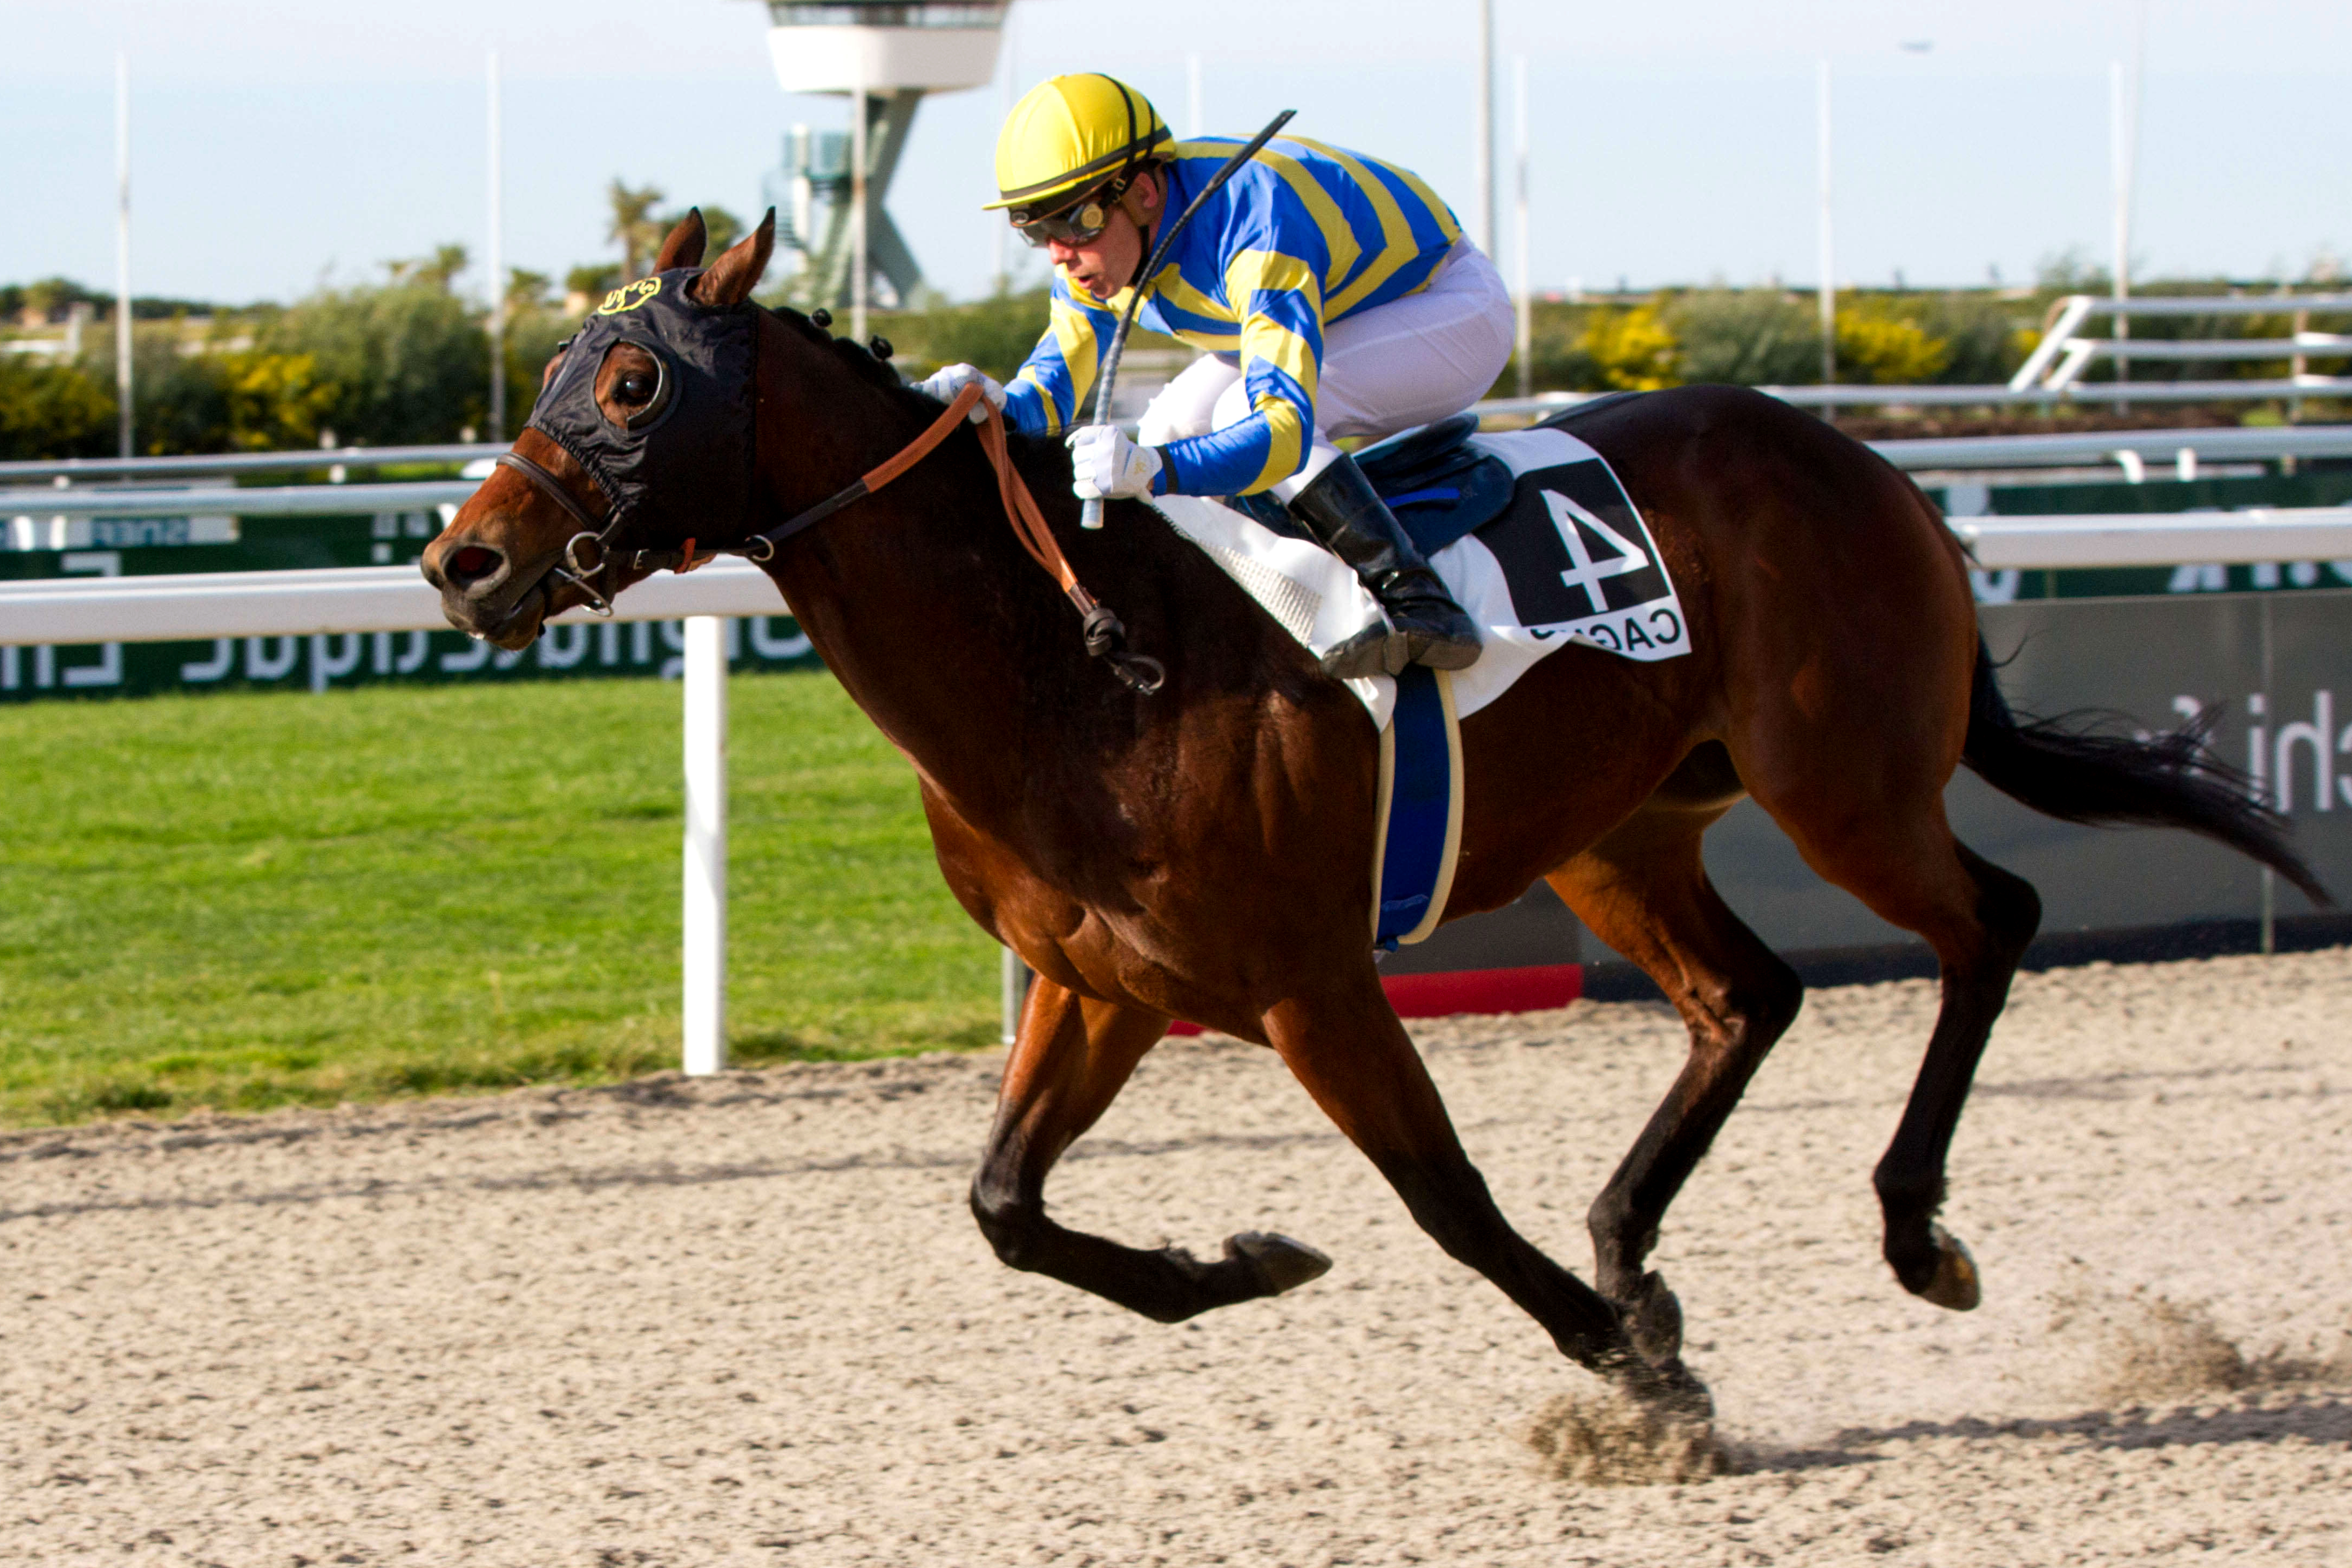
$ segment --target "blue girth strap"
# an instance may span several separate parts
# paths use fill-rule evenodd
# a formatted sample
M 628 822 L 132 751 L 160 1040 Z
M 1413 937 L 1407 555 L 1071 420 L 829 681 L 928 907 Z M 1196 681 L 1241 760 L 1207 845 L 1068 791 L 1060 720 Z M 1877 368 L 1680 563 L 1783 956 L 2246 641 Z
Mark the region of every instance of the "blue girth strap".
M 1382 737 L 1382 796 L 1386 810 L 1377 876 L 1379 900 L 1373 939 L 1383 951 L 1423 940 L 1436 928 L 1450 886 L 1459 847 L 1462 785 L 1459 737 L 1447 674 L 1413 665 L 1396 679 L 1397 693 L 1391 725 Z

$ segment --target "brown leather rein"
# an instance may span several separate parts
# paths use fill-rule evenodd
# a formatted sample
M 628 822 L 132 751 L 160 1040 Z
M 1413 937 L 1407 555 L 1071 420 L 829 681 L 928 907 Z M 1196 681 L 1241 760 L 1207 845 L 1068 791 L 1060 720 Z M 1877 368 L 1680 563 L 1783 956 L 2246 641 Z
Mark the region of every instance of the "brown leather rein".
M 1029 556 L 1049 574 L 1079 612 L 1088 655 L 1105 658 L 1120 681 L 1139 693 L 1155 692 L 1166 679 L 1161 662 L 1127 650 L 1123 624 L 1082 585 L 1010 456 L 1002 410 L 982 401 L 982 389 L 976 382 L 963 386 L 941 415 L 907 447 L 845 488 L 773 528 L 753 535 L 741 544 L 696 552 L 697 541 L 689 537 L 677 551 L 637 551 L 616 556 L 610 548 L 611 522 L 600 526 L 575 496 L 546 468 L 512 451 L 499 455 L 495 462 L 514 470 L 565 510 L 584 530 L 566 542 L 562 566 L 551 569 L 589 595 L 590 608 L 610 615 L 610 601 L 592 584 L 616 559 L 637 570 L 670 570 L 682 575 L 721 553 L 738 554 L 764 564 L 784 542 L 898 479 L 938 447 L 978 405 L 986 410 L 977 434 L 997 476 L 1001 501 L 1016 538 Z M 578 549 L 584 541 L 596 548 L 594 563 L 581 560 Z

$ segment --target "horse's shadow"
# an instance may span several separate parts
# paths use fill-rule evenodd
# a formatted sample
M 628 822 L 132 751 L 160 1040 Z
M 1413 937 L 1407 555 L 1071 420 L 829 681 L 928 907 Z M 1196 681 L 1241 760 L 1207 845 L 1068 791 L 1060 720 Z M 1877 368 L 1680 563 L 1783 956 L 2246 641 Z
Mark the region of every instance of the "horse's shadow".
M 2058 1419 L 1920 1421 L 1889 1426 L 1844 1428 L 1823 1444 L 1798 1448 L 1735 1441 L 1727 1445 L 1733 1473 L 1790 1473 L 1886 1461 L 1895 1456 L 1883 1451 L 1888 1445 L 1922 1439 L 2071 1438 L 2077 1447 L 2113 1451 L 2186 1447 L 2275 1443 L 2294 1440 L 2330 1445 L 2352 1444 L 2352 1393 L 2337 1390 L 2276 1393 L 2261 1404 L 2224 1407 L 2179 1405 L 2098 1410 Z

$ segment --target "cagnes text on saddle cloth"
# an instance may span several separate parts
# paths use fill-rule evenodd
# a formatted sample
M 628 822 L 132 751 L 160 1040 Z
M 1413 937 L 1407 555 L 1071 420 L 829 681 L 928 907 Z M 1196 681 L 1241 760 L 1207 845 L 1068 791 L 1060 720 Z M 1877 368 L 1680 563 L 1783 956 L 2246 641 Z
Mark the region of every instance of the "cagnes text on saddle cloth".
M 1643 662 L 1680 657 L 1691 649 L 1687 621 L 1651 533 L 1605 460 L 1588 444 L 1563 430 L 1536 429 L 1471 437 L 1470 441 L 1511 468 L 1516 493 L 1500 515 L 1431 556 L 1432 564 L 1480 628 L 1486 649 L 1475 665 L 1453 676 L 1454 711 L 1465 719 L 1500 698 L 1533 664 L 1573 639 Z M 1231 575 L 1300 642 L 1319 656 L 1372 621 L 1378 606 L 1346 565 L 1315 544 L 1277 534 L 1245 514 L 1205 498 L 1162 495 L 1150 503 Z M 1380 676 L 1348 682 L 1384 731 L 1395 709 L 1396 682 Z

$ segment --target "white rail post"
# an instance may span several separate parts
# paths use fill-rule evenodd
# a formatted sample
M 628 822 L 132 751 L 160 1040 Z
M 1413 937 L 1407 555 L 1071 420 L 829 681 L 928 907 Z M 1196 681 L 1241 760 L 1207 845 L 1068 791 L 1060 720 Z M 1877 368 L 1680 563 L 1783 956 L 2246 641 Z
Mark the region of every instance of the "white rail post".
M 1015 1043 L 1031 974 L 1024 960 L 1011 947 L 1001 949 L 1001 1043 L 1008 1047 Z
M 683 894 L 683 1071 L 697 1076 L 723 1072 L 727 1065 L 725 1022 L 727 809 L 725 616 L 694 616 L 686 617 L 683 679 L 685 794 Z

